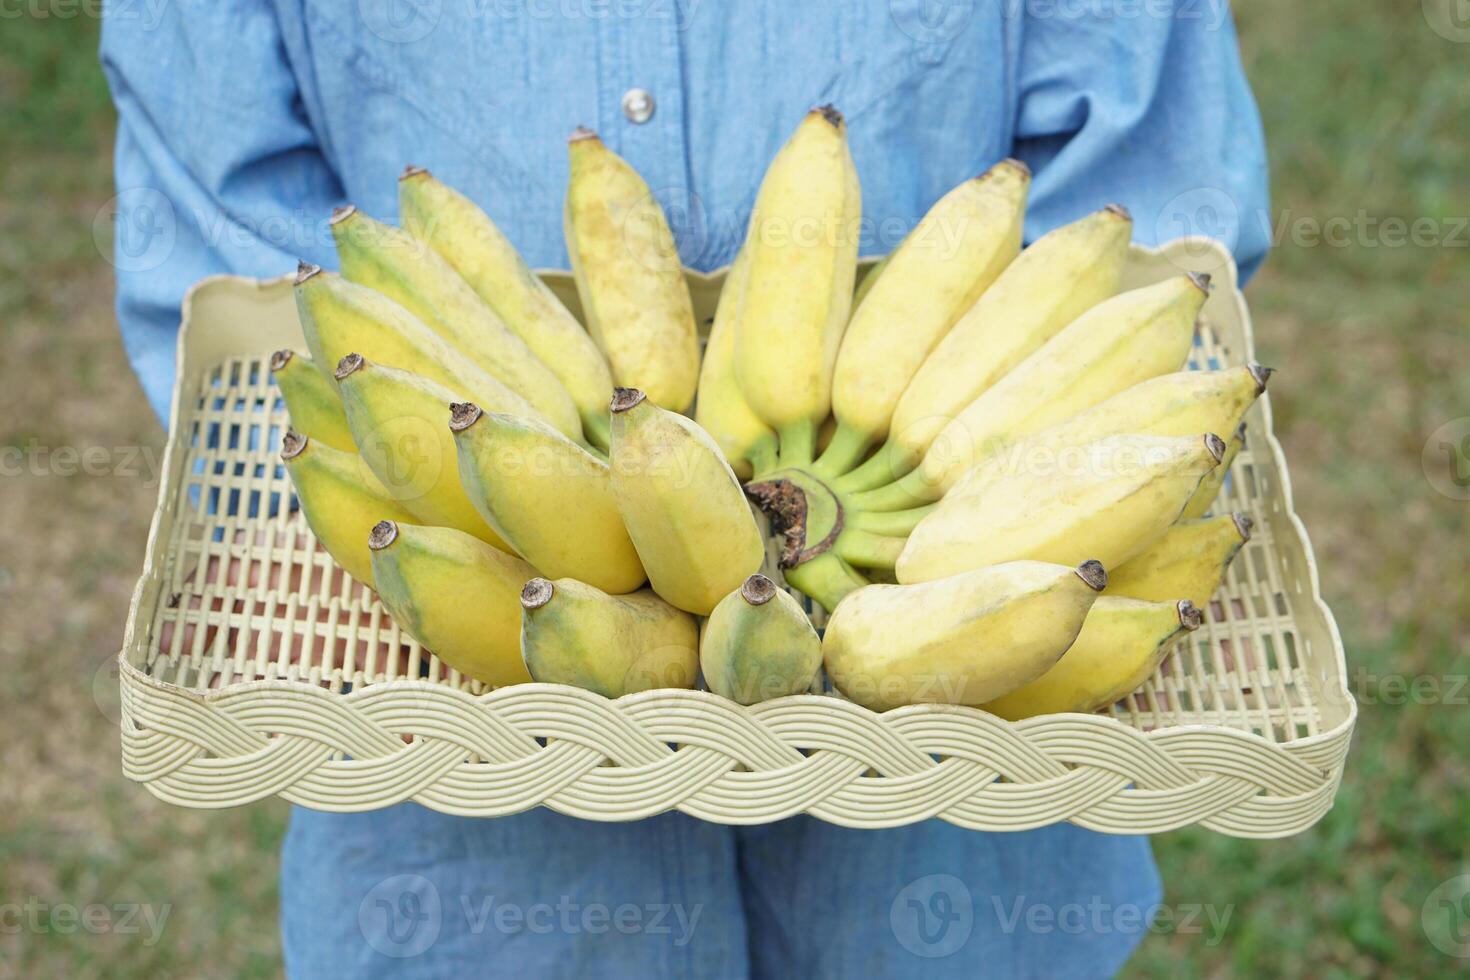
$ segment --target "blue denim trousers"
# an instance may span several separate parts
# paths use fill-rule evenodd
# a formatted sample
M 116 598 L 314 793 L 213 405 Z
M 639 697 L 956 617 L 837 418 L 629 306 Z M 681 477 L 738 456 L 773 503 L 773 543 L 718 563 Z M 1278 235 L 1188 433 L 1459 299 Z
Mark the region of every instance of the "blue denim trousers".
M 886 831 L 848 830 L 803 816 L 759 827 L 731 828 L 672 813 L 632 823 L 594 823 L 540 809 L 499 819 L 461 819 L 409 804 L 351 816 L 294 809 L 283 855 L 281 913 L 287 973 L 293 978 L 636 977 L 742 978 L 1029 977 L 1106 977 L 1115 974 L 1147 931 L 1149 910 L 1160 901 L 1160 885 L 1146 838 L 1099 835 L 1066 824 L 1014 835 L 967 831 L 936 820 Z

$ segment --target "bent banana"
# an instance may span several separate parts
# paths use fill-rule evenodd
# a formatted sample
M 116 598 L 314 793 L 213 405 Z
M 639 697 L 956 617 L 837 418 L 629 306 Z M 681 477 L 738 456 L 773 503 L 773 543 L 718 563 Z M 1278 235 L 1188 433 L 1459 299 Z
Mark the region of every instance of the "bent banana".
M 1093 605 L 1074 644 L 1057 664 L 1036 680 L 981 707 L 1002 718 L 1015 721 L 1043 714 L 1070 712 L 1094 712 L 1111 705 L 1138 689 L 1157 669 L 1180 635 L 1200 628 L 1201 614 L 1188 600 L 1153 602 L 1103 596 Z
M 706 683 L 712 692 L 746 705 L 778 697 L 802 693 L 809 688 L 822 662 L 822 644 L 803 607 L 770 579 L 758 572 L 718 603 L 705 623 L 700 643 L 700 663 Z
M 829 105 L 810 111 L 769 166 L 758 191 L 746 239 L 750 268 L 736 342 L 735 365 L 740 388 L 753 412 L 780 435 L 783 466 L 811 462 L 817 429 L 829 413 L 833 370 L 854 294 L 861 195 L 841 113 Z
M 607 406 L 611 397 L 612 377 L 606 359 L 583 327 L 543 281 L 529 267 L 520 253 L 483 210 L 467 197 L 433 177 L 426 169 L 407 167 L 399 181 L 400 216 L 404 228 L 443 258 L 561 383 L 577 408 L 584 433 L 591 442 L 605 450 L 608 444 L 609 423 Z
M 545 418 L 516 392 L 470 362 L 459 351 L 397 303 L 370 288 L 349 282 L 316 266 L 301 265 L 295 286 L 298 311 L 314 364 L 330 378 L 342 358 L 356 352 L 378 364 L 407 371 L 473 398 L 487 410 Z
M 1227 443 L 1225 454 L 1219 467 L 1206 476 L 1186 506 L 1181 516 L 1182 519 L 1196 519 L 1204 516 L 1213 506 L 1238 455 L 1244 446 L 1246 435 L 1246 422 L 1241 422 Z
M 1206 608 L 1219 587 L 1230 564 L 1250 537 L 1253 523 L 1246 514 L 1236 513 L 1200 520 L 1180 521 L 1144 551 L 1119 566 L 1110 578 L 1108 594 L 1157 601 L 1185 598 L 1201 609 Z
M 654 589 L 675 607 L 706 616 L 718 602 L 761 566 L 766 548 L 738 480 L 712 438 L 693 421 L 657 406 L 637 389 L 617 388 L 611 406 L 612 415 L 610 464 L 613 495 L 625 525 Z
M 994 565 L 920 585 L 871 585 L 853 592 L 840 602 L 827 624 L 823 641 L 824 664 L 835 686 L 850 699 L 877 711 L 911 703 L 983 704 L 1042 676 L 1070 648 L 1107 577 L 1101 564 L 1091 560 L 1075 568 L 1030 560 Z
M 740 311 L 749 270 L 748 249 L 742 249 L 728 272 L 709 334 L 700 371 L 694 418 L 715 440 L 738 475 L 748 478 L 755 473 L 767 471 L 776 465 L 777 436 L 751 409 L 740 389 L 735 374 L 734 360 Z
M 1130 434 L 1168 436 L 1234 431 L 1254 400 L 1262 393 L 1273 370 L 1254 364 L 1216 371 L 1180 371 L 1142 382 L 1069 419 L 1002 448 L 976 463 L 945 495 L 962 497 L 992 479 L 1047 462 L 1071 449 L 1111 436 Z M 862 507 L 886 501 L 903 505 L 916 481 L 906 477 L 895 485 L 853 497 L 853 506 Z M 1229 448 L 1224 461 L 1205 480 L 1209 481 L 1229 464 Z
M 466 532 L 505 552 L 512 550 L 481 517 L 460 484 L 454 439 L 447 426 L 451 404 L 465 400 L 462 395 L 415 374 L 370 362 L 356 353 L 342 358 L 336 374 L 348 423 L 365 462 L 394 498 L 425 524 L 449 526 Z
M 351 205 L 334 211 L 330 224 L 345 278 L 374 289 L 400 304 L 463 354 L 468 360 L 522 396 L 552 424 L 570 438 L 582 439 L 580 418 L 568 392 L 552 372 L 436 252 L 404 230 L 379 222 Z
M 1022 251 L 934 347 L 913 376 L 893 412 L 888 443 L 860 468 L 837 482 L 840 491 L 866 490 L 891 482 L 914 467 L 946 425 L 1003 376 L 1079 316 L 1117 292 L 1132 230 L 1132 220 L 1125 208 L 1111 206 L 1046 234 Z
M 699 343 L 687 281 L 664 211 L 641 175 L 589 130 L 578 128 L 569 141 L 570 172 L 564 214 L 566 245 L 589 332 L 610 363 L 615 384 L 641 388 L 659 406 L 682 413 L 694 399 L 699 369 Z
M 1070 564 L 1077 555 L 1092 555 L 1114 568 L 1144 550 L 1175 521 L 1204 475 L 1219 464 L 1225 446 L 1215 435 L 1189 437 L 1118 436 L 1089 444 L 1055 465 L 1025 471 L 987 483 L 973 493 L 944 501 L 915 527 L 895 566 L 901 583 L 923 582 L 998 563 L 1024 559 Z
M 531 680 L 519 654 L 520 615 L 518 597 L 523 584 L 537 573 L 529 564 L 456 529 L 444 527 L 417 527 L 385 520 L 374 527 L 367 541 L 380 599 L 397 624 L 451 668 L 497 687 Z
M 345 452 L 294 431 L 288 431 L 282 439 L 281 456 L 308 526 L 333 560 L 359 582 L 371 588 L 375 587 L 367 540 L 369 531 L 378 521 L 386 519 L 412 523 L 417 519 L 391 496 L 356 453 Z
M 885 261 L 884 275 L 863 296 L 846 329 L 836 361 L 832 384 L 832 410 L 838 421 L 835 447 L 818 462 L 819 474 L 838 476 L 860 460 L 868 447 L 885 438 L 894 409 L 928 354 L 1019 253 L 1030 172 L 1020 161 L 1005 160 L 946 194 L 929 211 Z
M 534 577 L 521 591 L 521 650 L 526 668 L 535 681 L 573 685 L 612 698 L 655 688 L 693 688 L 698 666 L 698 628 L 694 617 L 670 605 L 649 589 L 615 597 L 568 577 L 553 581 Z
M 546 424 L 506 414 L 485 413 L 473 403 L 454 403 L 448 424 L 457 450 L 458 471 L 462 487 L 481 516 L 519 554 L 547 575 L 576 578 L 614 594 L 634 591 L 647 578 L 613 498 L 609 466 Z
M 939 433 L 921 462 L 922 479 L 930 485 L 930 499 L 936 499 L 953 486 L 968 469 L 1006 443 L 1037 432 L 1074 415 L 1142 381 L 1182 368 L 1191 348 L 1196 317 L 1207 295 L 1208 278 L 1191 274 L 1124 293 L 1094 307 L 1058 333 L 965 408 Z
M 275 351 L 270 360 L 272 376 L 284 400 L 294 429 L 335 449 L 356 454 L 356 450 L 336 388 L 328 376 L 317 369 L 310 358 L 288 349 Z

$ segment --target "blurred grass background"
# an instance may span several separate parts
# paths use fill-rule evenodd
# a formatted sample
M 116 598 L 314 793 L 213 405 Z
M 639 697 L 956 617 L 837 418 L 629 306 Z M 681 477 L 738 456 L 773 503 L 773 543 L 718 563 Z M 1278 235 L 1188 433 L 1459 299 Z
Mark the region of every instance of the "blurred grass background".
M 1426 895 L 1442 880 L 1470 871 L 1470 716 L 1462 689 L 1454 703 L 1412 703 L 1393 684 L 1430 677 L 1447 693 L 1469 673 L 1470 576 L 1465 575 L 1468 506 L 1433 491 L 1420 464 L 1426 438 L 1443 423 L 1469 415 L 1470 199 L 1470 92 L 1465 68 L 1470 46 L 1438 34 L 1418 6 L 1239 0 L 1235 5 L 1246 63 L 1267 125 L 1279 246 L 1250 289 L 1260 358 L 1281 370 L 1271 396 L 1302 512 L 1323 570 L 1323 589 L 1341 624 L 1362 716 L 1337 806 L 1316 829 L 1290 840 L 1248 843 L 1193 829 L 1156 839 L 1170 902 L 1233 906 L 1222 941 L 1210 946 L 1199 933 L 1149 936 L 1126 973 L 1156 977 L 1444 975 L 1464 967 L 1429 944 L 1420 921 Z M 106 222 L 95 223 L 110 196 L 111 107 L 96 61 L 96 19 L 33 14 L 7 21 L 0 65 L 0 329 L 6 372 L 0 391 L 0 446 L 143 447 L 139 475 L 6 477 L 0 567 L 0 702 L 8 736 L 0 745 L 0 902 L 169 903 L 160 941 L 132 935 L 0 930 L 0 977 L 246 977 L 278 974 L 275 857 L 287 809 L 277 803 L 218 813 L 167 808 L 119 775 L 116 679 L 111 667 L 154 504 L 162 435 L 126 365 L 113 322 Z M 1397 244 L 1371 221 L 1432 219 L 1437 244 Z M 1312 229 L 1335 217 L 1351 224 L 1340 244 L 1312 243 Z M 1455 0 L 1429 0 L 1425 10 L 1450 9 Z

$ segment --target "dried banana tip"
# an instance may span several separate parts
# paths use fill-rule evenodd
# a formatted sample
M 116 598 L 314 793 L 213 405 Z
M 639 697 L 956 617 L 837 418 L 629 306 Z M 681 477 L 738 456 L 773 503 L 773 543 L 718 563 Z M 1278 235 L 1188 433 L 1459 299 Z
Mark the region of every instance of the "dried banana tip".
M 1092 589 L 1097 592 L 1103 591 L 1107 584 L 1107 574 L 1101 562 L 1093 559 L 1084 562 L 1075 568 L 1077 575 Z
M 1192 631 L 1197 630 L 1202 624 L 1203 620 L 1202 611 L 1187 599 L 1179 601 L 1177 608 L 1180 624 L 1185 630 Z
M 740 589 L 741 596 L 749 605 L 758 606 L 767 603 L 776 595 L 777 585 L 768 577 L 757 572 L 746 579 Z
M 537 577 L 528 581 L 521 591 L 520 600 L 522 607 L 527 610 L 539 609 L 549 603 L 555 593 L 555 588 L 552 582 L 544 578 Z
M 387 548 L 395 542 L 398 535 L 398 527 L 396 523 L 388 520 L 383 520 L 374 525 L 370 532 L 368 543 L 370 550 L 379 551 Z
M 1254 522 L 1248 515 L 1240 512 L 1235 512 L 1232 516 L 1233 521 L 1238 531 L 1243 542 L 1247 542 L 1251 540 Z
M 1217 465 L 1224 460 L 1226 449 L 1226 443 L 1216 435 L 1212 433 L 1206 433 L 1204 436 L 1204 445 L 1213 457 Z
M 404 171 L 400 174 L 399 181 L 405 181 L 416 177 L 425 176 L 429 176 L 430 172 L 425 168 L 417 165 L 410 164 L 405 166 Z
M 312 264 L 301 261 L 298 264 L 295 285 L 300 285 L 323 271 L 319 265 Z
M 357 353 L 349 353 L 340 359 L 335 369 L 334 378 L 340 382 L 362 368 L 367 363 L 362 355 Z
M 646 397 L 645 393 L 637 388 L 615 387 L 610 403 L 610 411 L 614 414 L 619 414 L 627 411 L 641 403 Z
M 1275 373 L 1275 369 L 1264 366 L 1256 362 L 1251 362 L 1248 366 L 1248 370 L 1257 383 L 1258 389 L 1258 393 L 1264 393 L 1266 389 L 1269 378 Z
M 450 430 L 457 433 L 467 429 L 481 418 L 483 411 L 476 404 L 468 402 L 456 402 L 450 404 L 450 419 L 449 426 Z
M 272 372 L 278 372 L 285 368 L 290 362 L 293 357 L 295 352 L 289 349 L 276 350 L 271 356 L 270 361 L 270 367 Z
M 355 205 L 348 204 L 334 208 L 329 221 L 329 224 L 334 226 L 348 219 L 358 212 Z
M 307 447 L 310 438 L 292 429 L 286 432 L 283 437 L 280 455 L 283 460 L 290 460 L 301 454 Z

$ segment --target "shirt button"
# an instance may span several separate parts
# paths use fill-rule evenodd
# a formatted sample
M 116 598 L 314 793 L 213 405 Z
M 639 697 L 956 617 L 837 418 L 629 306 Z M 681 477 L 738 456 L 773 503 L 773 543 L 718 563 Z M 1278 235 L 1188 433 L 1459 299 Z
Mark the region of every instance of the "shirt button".
M 627 91 L 622 98 L 621 104 L 624 114 L 628 120 L 635 124 L 641 124 L 646 122 L 653 116 L 655 109 L 655 102 L 651 94 L 643 88 L 634 88 Z

